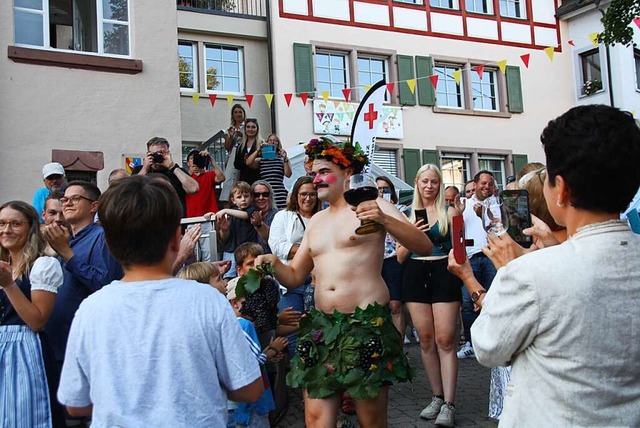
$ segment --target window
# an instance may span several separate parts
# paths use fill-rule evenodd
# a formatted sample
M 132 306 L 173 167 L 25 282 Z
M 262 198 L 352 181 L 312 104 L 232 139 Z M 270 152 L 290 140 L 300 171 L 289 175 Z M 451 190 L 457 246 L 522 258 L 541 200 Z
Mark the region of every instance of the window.
M 480 154 L 478 157 L 478 164 L 479 170 L 487 170 L 493 173 L 495 181 L 496 186 L 500 191 L 504 190 L 506 180 L 505 167 L 505 156 L 485 155 Z
M 636 49 L 634 49 L 635 70 L 636 76 L 636 89 L 640 91 L 640 50 Z
M 344 98 L 342 90 L 349 87 L 349 78 L 346 58 L 346 54 L 342 53 L 321 53 L 316 53 L 317 92 L 321 93 L 328 90 L 331 98 Z
M 596 92 L 597 92 L 603 88 L 602 81 L 602 75 L 599 49 L 594 49 L 580 54 L 581 78 L 582 82 L 581 91 L 581 95 L 591 95 Z
M 197 72 L 198 69 L 197 64 L 197 44 L 192 42 L 184 41 L 179 41 L 178 46 L 178 57 L 179 65 L 178 63 L 180 88 L 186 90 L 198 91 Z
M 422 0 L 393 0 L 400 3 L 405 3 L 412 4 L 421 5 L 423 4 Z
M 397 159 L 397 149 L 386 149 L 376 148 L 373 154 L 373 162 L 382 169 L 389 174 L 396 177 L 398 176 Z
M 358 80 L 360 88 L 360 95 L 361 99 L 366 93 L 365 86 L 371 86 L 381 80 L 389 81 L 386 79 L 387 73 L 387 65 L 385 59 L 377 58 L 373 58 L 359 57 L 357 62 L 358 64 Z M 387 95 L 385 91 L 385 102 L 387 99 Z
M 460 66 L 442 65 L 436 64 L 434 68 L 435 74 L 439 77 L 436 94 L 436 105 L 441 107 L 464 108 L 464 98 L 462 92 L 462 81 L 460 85 L 458 85 L 453 76 L 453 72 L 460 69 Z
M 502 16 L 522 19 L 526 17 L 525 10 L 526 9 L 525 0 L 500 0 L 500 15 Z
M 498 111 L 499 109 L 498 99 L 497 74 L 495 70 L 483 70 L 482 77 L 481 80 L 478 73 L 474 71 L 471 74 L 471 87 L 474 109 L 483 110 Z
M 487 14 L 493 14 L 492 0 L 465 0 L 466 10 L 469 12 L 473 12 Z
M 205 47 L 205 60 L 206 92 L 220 92 L 238 94 L 244 94 L 243 63 L 243 57 L 241 49 L 234 47 L 219 46 L 206 44 Z
M 453 185 L 457 187 L 462 192 L 464 192 L 465 183 L 470 179 L 469 166 L 470 155 L 466 154 L 456 154 L 442 153 L 441 160 L 441 168 L 443 176 L 443 183 L 445 187 Z
M 458 7 L 457 0 L 430 0 L 430 6 L 451 9 L 457 9 Z
M 52 0 L 14 0 L 14 40 L 16 44 L 58 49 L 92 52 L 100 54 L 119 55 L 128 56 L 130 52 L 129 27 L 129 15 L 128 0 L 72 0 L 63 2 Z

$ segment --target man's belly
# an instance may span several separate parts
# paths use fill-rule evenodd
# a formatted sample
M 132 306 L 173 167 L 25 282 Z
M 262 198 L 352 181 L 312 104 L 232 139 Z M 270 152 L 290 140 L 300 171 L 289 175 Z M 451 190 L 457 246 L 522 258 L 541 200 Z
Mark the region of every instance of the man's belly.
M 339 282 L 327 284 L 320 283 L 315 285 L 314 303 L 316 308 L 321 311 L 329 314 L 336 310 L 343 313 L 353 313 L 356 307 L 365 308 L 369 305 L 376 302 L 384 306 L 389 302 L 389 294 L 388 289 L 381 277 L 367 277 L 359 279 L 347 280 Z

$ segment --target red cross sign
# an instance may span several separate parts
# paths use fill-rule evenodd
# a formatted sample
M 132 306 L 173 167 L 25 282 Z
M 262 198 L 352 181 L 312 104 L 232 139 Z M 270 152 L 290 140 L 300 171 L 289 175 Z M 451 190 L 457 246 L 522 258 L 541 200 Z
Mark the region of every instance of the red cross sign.
M 374 122 L 377 120 L 378 116 L 378 112 L 374 110 L 374 105 L 373 103 L 369 103 L 368 110 L 368 112 L 364 114 L 364 121 L 369 123 L 368 124 L 368 129 L 373 129 Z

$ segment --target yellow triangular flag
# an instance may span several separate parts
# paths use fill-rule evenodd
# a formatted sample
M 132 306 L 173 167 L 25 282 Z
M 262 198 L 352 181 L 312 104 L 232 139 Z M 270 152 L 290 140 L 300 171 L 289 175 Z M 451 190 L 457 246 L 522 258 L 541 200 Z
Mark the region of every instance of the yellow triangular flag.
M 192 96 L 192 100 L 195 106 L 196 105 L 197 105 L 199 100 L 200 94 L 198 93 L 194 93 Z
M 228 105 L 231 106 L 233 104 L 234 96 L 234 95 L 229 94 L 231 95 L 227 95 L 226 97 Z
M 371 89 L 371 85 L 366 85 L 364 86 L 365 94 Z
M 457 85 L 460 85 L 462 70 L 459 70 L 459 69 L 452 72 L 452 75 Z
M 598 38 L 599 34 L 598 32 L 594 32 L 589 35 L 589 38 L 594 46 L 595 47 L 597 48 L 598 46 Z
M 265 99 L 269 108 L 270 108 L 273 100 L 274 95 L 272 94 L 264 94 Z
M 497 63 L 499 67 L 499 68 L 504 75 L 506 72 L 507 60 L 500 60 L 502 61 L 498 61 Z
M 322 96 L 322 97 L 325 103 L 329 102 L 328 101 L 329 95 L 330 92 L 326 90 L 321 92 Z
M 412 94 L 415 92 L 416 80 L 414 79 L 409 79 L 411 80 L 407 80 L 406 82 Z
M 546 54 L 547 54 L 551 61 L 553 61 L 555 48 L 556 47 L 550 46 L 544 49 L 544 50 Z

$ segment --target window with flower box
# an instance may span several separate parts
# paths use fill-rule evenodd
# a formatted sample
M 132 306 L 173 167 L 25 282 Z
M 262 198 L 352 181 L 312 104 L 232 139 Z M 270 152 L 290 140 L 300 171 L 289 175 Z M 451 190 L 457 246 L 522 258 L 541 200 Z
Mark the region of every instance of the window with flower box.
M 592 95 L 603 89 L 602 78 L 602 72 L 600 56 L 600 50 L 597 48 L 579 54 L 581 71 L 581 95 L 586 96 Z

